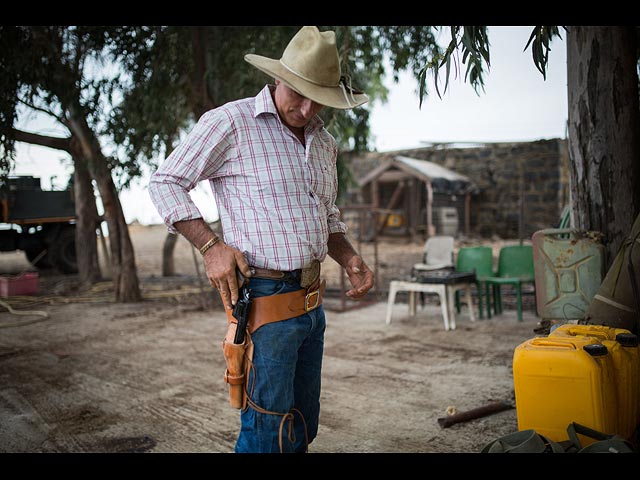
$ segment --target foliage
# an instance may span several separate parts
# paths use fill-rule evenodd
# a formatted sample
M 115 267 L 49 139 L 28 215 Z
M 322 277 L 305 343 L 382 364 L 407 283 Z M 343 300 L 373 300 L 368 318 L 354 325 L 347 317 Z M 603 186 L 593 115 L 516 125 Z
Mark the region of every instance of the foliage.
M 114 111 L 109 121 L 110 131 L 116 144 L 121 146 L 130 173 L 134 174 L 142 161 L 156 166 L 158 156 L 163 153 L 167 155 L 178 139 L 180 132 L 187 130 L 202 112 L 195 103 L 201 100 L 195 86 L 201 82 L 205 87 L 206 105 L 211 108 L 245 96 L 255 95 L 261 78 L 261 73 L 247 67 L 242 55 L 257 48 L 265 48 L 269 53 L 276 50 L 275 44 L 289 36 L 291 28 L 257 27 L 213 26 L 207 27 L 202 40 L 206 48 L 202 53 L 194 47 L 196 27 L 169 26 L 165 27 L 118 27 L 112 38 L 111 50 L 114 61 L 120 62 L 122 69 L 128 76 L 127 86 L 123 101 Z M 195 67 L 199 60 L 207 67 L 202 73 L 205 78 L 196 78 L 200 73 Z
M 103 124 L 102 120 L 113 101 L 113 94 L 118 84 L 117 76 L 102 68 L 107 36 L 104 28 L 93 26 L 1 26 L 0 31 L 0 63 L 4 69 L 0 80 L 0 152 L 1 156 L 0 173 L 5 180 L 15 161 L 14 126 L 19 119 L 20 107 L 25 107 L 26 111 L 47 115 L 68 129 L 71 113 L 82 116 L 90 127 L 98 131 Z
M 185 128 L 190 110 L 188 99 L 188 81 L 185 77 L 192 67 L 192 59 L 184 53 L 184 44 L 188 42 L 188 30 L 172 27 L 116 27 L 111 35 L 109 47 L 113 62 L 119 65 L 123 74 L 123 100 L 113 110 L 108 118 L 105 133 L 109 133 L 120 154 L 120 185 L 125 186 L 141 172 L 141 160 L 155 158 L 157 154 L 170 146 L 179 129 Z
M 4 73 L 0 80 L 0 170 L 5 177 L 15 162 L 14 126 L 19 119 L 20 109 L 47 115 L 68 128 L 69 108 L 78 109 L 91 128 L 99 137 L 110 168 L 121 188 L 141 173 L 142 164 L 157 165 L 158 158 L 164 156 L 201 113 L 202 92 L 197 91 L 199 83 L 204 84 L 204 107 L 211 108 L 236 99 L 254 95 L 269 81 L 264 74 L 244 61 L 244 54 L 252 52 L 277 59 L 300 26 L 221 26 L 199 27 L 162 26 L 0 26 L 0 63 Z M 399 71 L 410 68 L 416 76 L 422 65 L 437 58 L 439 50 L 431 27 L 404 26 L 323 26 L 321 30 L 331 29 L 336 31 L 343 70 L 351 79 L 354 86 L 368 92 L 372 102 L 386 100 L 387 91 L 382 82 L 384 75 L 391 73 L 396 81 Z M 326 126 L 338 141 L 341 150 L 367 150 L 369 146 L 369 108 L 365 107 L 351 110 L 324 110 L 323 116 Z M 349 171 L 340 164 L 344 190 Z M 205 67 L 201 73 L 198 69 L 199 61 Z M 203 52 L 198 50 L 198 41 L 202 42 Z M 204 36 L 197 38 L 201 28 Z
M 78 101 L 93 130 L 101 135 L 103 142 L 110 141 L 110 165 L 122 188 L 140 174 L 142 164 L 156 165 L 159 157 L 165 156 L 202 111 L 201 100 L 208 109 L 239 98 L 255 95 L 269 79 L 244 61 L 244 54 L 252 52 L 277 59 L 300 26 L 220 26 L 198 27 L 164 26 L 134 26 L 14 27 L 0 26 L 0 63 L 5 73 L 0 80 L 0 170 L 6 174 L 16 157 L 11 128 L 17 120 L 19 104 L 50 115 L 65 125 L 64 109 Z M 461 62 L 466 65 L 465 79 L 478 91 L 483 85 L 484 68 L 490 66 L 489 43 L 486 26 L 449 26 L 451 39 L 443 50 L 436 40 L 440 27 L 418 26 L 320 26 L 321 31 L 330 29 L 336 32 L 343 73 L 349 76 L 353 85 L 367 92 L 373 103 L 386 100 L 387 91 L 382 82 L 388 74 L 397 82 L 399 71 L 410 70 L 418 80 L 420 105 L 427 94 L 426 73 L 432 69 L 438 96 L 446 91 L 452 68 L 458 75 Z M 350 110 L 325 109 L 321 114 L 327 128 L 337 139 L 341 150 L 361 151 L 370 149 L 369 106 Z M 530 46 L 536 66 L 545 77 L 550 41 L 559 34 L 558 27 L 534 27 L 525 50 Z M 340 159 L 341 190 L 347 189 L 348 171 Z M 202 52 L 197 49 L 198 28 L 202 29 Z M 444 91 L 440 89 L 439 75 L 442 70 L 445 76 Z M 198 83 L 204 84 L 204 92 L 197 92 Z M 198 62 L 205 67 L 200 72 Z
M 11 130 L 17 119 L 18 97 L 18 91 L 20 87 L 21 59 L 15 52 L 20 51 L 25 43 L 24 32 L 15 27 L 0 25 L 0 69 L 3 73 L 0 77 L 0 173 L 4 174 L 0 183 L 2 187 L 6 187 L 6 176 L 12 167 L 15 157 L 15 142 Z
M 181 132 L 187 130 L 204 108 L 212 108 L 236 99 L 254 95 L 269 81 L 264 74 L 244 61 L 244 54 L 251 52 L 277 59 L 300 26 L 220 26 L 198 27 L 164 26 L 52 26 L 20 27 L 0 26 L 0 63 L 5 73 L 0 80 L 0 169 L 6 175 L 15 159 L 15 147 L 11 129 L 17 120 L 20 104 L 48 114 L 64 125 L 67 120 L 64 109 L 75 104 L 83 111 L 92 129 L 111 142 L 109 160 L 121 187 L 140 174 L 142 164 L 156 165 L 158 160 L 172 149 Z M 446 91 L 452 69 L 457 75 L 466 64 L 465 79 L 478 91 L 484 87 L 483 76 L 490 65 L 487 26 L 449 26 L 450 39 L 443 50 L 436 39 L 441 27 L 419 26 L 320 26 L 321 31 L 330 29 L 336 32 L 343 73 L 350 78 L 354 86 L 367 92 L 373 102 L 386 101 L 387 91 L 382 82 L 388 74 L 397 82 L 399 71 L 410 70 L 418 80 L 420 105 L 427 94 L 426 73 L 432 70 L 438 96 Z M 337 138 L 341 150 L 361 151 L 370 149 L 369 106 L 350 110 L 325 109 L 322 114 L 326 127 Z M 539 26 L 534 28 L 524 50 L 530 46 L 535 66 L 545 77 L 550 41 L 560 33 L 557 27 Z M 342 189 L 347 187 L 348 169 L 340 165 L 343 176 Z M 444 90 L 438 81 L 444 71 Z M 204 86 L 203 93 L 197 90 L 200 83 Z
M 451 39 L 441 56 L 433 62 L 425 62 L 418 74 L 420 87 L 419 98 L 421 106 L 426 93 L 426 75 L 430 70 L 433 74 L 437 93 L 440 98 L 447 89 L 452 66 L 457 77 L 461 71 L 460 54 L 462 54 L 462 64 L 467 64 L 464 80 L 469 82 L 478 95 L 481 88 L 484 92 L 484 67 L 490 69 L 490 45 L 486 26 L 449 26 Z M 554 37 L 561 37 L 558 27 L 552 26 L 535 26 L 524 48 L 525 52 L 530 45 L 534 64 L 546 80 L 546 69 L 550 44 Z M 439 76 L 443 67 L 445 80 L 444 91 L 440 93 L 439 82 Z
M 562 38 L 559 32 L 558 27 L 554 26 L 539 26 L 534 29 L 524 49 L 525 51 L 532 44 L 532 56 L 535 66 L 541 73 L 546 81 L 546 67 L 548 63 L 548 54 L 550 50 L 550 44 L 555 36 Z
M 201 41 L 205 50 L 202 58 L 196 44 L 197 27 L 118 27 L 110 34 L 112 58 L 128 76 L 123 102 L 115 108 L 109 120 L 109 128 L 115 144 L 120 145 L 124 160 L 119 165 L 133 176 L 142 162 L 155 165 L 159 155 L 166 154 L 178 138 L 179 132 L 186 130 L 201 112 L 196 105 L 201 99 L 196 89 L 200 73 L 196 67 L 197 61 L 204 62 L 205 93 L 209 109 L 240 98 L 255 95 L 269 80 L 264 73 L 247 65 L 243 56 L 249 52 L 278 59 L 300 26 L 210 26 L 205 28 Z M 416 77 L 422 65 L 438 55 L 439 49 L 432 30 L 424 27 L 320 26 L 321 30 L 336 30 L 343 73 L 349 76 L 354 86 L 367 92 L 373 101 L 386 99 L 387 92 L 381 80 L 390 68 L 395 81 L 399 71 L 410 68 Z M 369 146 L 369 109 L 365 107 L 351 110 L 325 109 L 321 115 L 327 128 L 337 138 L 341 150 L 367 150 Z M 347 189 L 348 170 L 340 163 L 341 190 Z
M 373 103 L 377 101 L 386 101 L 387 91 L 382 82 L 385 76 L 390 74 L 397 83 L 399 71 L 410 70 L 417 77 L 423 64 L 430 62 L 439 55 L 440 50 L 431 27 L 417 26 L 361 26 L 353 27 L 329 26 L 320 29 L 334 29 L 340 49 L 342 72 L 351 78 L 352 84 L 365 91 Z M 328 128 L 340 142 L 341 149 L 357 151 L 368 150 L 370 133 L 369 126 L 370 108 L 360 108 L 351 110 L 329 110 Z

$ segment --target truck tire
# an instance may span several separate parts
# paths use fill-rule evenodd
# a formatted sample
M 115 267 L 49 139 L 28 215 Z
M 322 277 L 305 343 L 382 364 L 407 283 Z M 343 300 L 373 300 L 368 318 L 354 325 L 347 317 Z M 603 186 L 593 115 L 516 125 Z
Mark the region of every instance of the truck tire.
M 58 271 L 64 274 L 72 274 L 78 272 L 75 241 L 75 228 L 71 228 L 67 227 L 62 229 L 51 244 L 49 246 L 50 258 L 53 265 Z

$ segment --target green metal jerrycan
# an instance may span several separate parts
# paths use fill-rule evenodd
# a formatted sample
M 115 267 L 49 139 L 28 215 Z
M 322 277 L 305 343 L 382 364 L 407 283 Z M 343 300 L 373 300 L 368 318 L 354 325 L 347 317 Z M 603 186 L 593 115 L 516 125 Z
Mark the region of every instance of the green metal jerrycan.
M 537 314 L 542 318 L 564 322 L 583 318 L 593 298 L 601 284 L 604 274 L 604 247 L 600 240 L 602 236 L 597 232 L 590 232 L 571 229 L 544 229 L 534 233 L 532 237 L 535 279 Z

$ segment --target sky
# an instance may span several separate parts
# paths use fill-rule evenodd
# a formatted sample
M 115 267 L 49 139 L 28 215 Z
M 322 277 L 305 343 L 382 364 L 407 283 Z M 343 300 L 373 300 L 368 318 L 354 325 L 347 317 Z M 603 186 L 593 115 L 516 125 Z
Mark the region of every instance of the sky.
M 561 39 L 552 41 L 546 81 L 534 65 L 530 48 L 523 51 L 533 27 L 515 27 L 499 26 L 489 28 L 491 64 L 489 71 L 485 73 L 485 86 L 478 96 L 470 84 L 464 82 L 465 64 L 457 78 L 452 68 L 448 91 L 440 98 L 435 92 L 432 76 L 428 76 L 428 95 L 420 109 L 417 91 L 417 83 L 411 74 L 401 74 L 398 84 L 389 79 L 385 83 L 390 90 L 386 105 L 375 102 L 367 106 L 371 111 L 370 122 L 375 150 L 382 151 L 423 147 L 431 143 L 480 143 L 530 141 L 555 138 L 566 138 L 567 106 L 566 43 L 563 30 Z M 61 189 L 73 171 L 62 152 L 17 142 L 16 167 L 11 174 L 40 176 L 43 189 Z M 150 170 L 130 188 L 122 192 L 120 197 L 127 222 L 137 221 L 143 224 L 157 224 L 162 222 L 149 198 L 146 188 Z M 217 219 L 215 204 L 208 186 L 202 183 L 191 193 L 194 200 L 208 222 Z M 36 133 L 56 135 L 61 132 L 39 128 Z M 37 131 L 28 120 L 20 125 L 26 130 Z

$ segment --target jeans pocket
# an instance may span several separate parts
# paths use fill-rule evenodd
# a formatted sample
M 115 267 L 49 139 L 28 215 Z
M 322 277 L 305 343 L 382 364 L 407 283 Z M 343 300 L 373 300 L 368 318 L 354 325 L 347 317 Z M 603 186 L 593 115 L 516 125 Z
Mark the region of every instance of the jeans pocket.
M 251 291 L 252 297 L 256 298 L 259 297 L 275 295 L 280 293 L 284 293 L 287 287 L 286 281 L 258 278 L 251 278 L 249 282 L 249 288 Z

